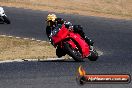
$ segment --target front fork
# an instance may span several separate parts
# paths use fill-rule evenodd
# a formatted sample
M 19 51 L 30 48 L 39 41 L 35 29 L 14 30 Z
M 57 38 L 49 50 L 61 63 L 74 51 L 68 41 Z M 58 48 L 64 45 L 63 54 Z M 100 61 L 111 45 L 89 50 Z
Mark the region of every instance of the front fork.
M 95 51 L 94 50 L 94 46 L 90 45 L 89 47 L 90 49 L 90 53 L 87 57 L 91 56 L 91 52 Z

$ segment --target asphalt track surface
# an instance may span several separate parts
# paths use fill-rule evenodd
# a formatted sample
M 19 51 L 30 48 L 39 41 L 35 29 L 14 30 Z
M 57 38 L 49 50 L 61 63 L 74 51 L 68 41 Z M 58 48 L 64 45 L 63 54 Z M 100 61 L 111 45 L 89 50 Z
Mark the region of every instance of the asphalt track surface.
M 19 62 L 7 63 L 1 63 L 0 66 L 0 88 L 81 88 L 79 87 L 86 88 L 130 88 L 132 87 L 132 83 L 126 84 L 87 84 L 83 86 L 79 86 L 76 82 L 76 73 L 79 66 L 82 65 L 88 74 L 128 74 L 132 75 L 132 20 L 121 20 L 102 18 L 98 17 L 86 16 L 73 15 L 63 14 L 58 14 L 58 16 L 62 17 L 70 21 L 75 24 L 79 24 L 83 26 L 85 31 L 86 35 L 93 39 L 94 39 L 96 48 L 101 51 L 103 52 L 103 54 L 96 62 L 92 62 L 87 60 L 86 62 L 63 61 L 54 61 L 32 62 L 25 62 L 17 63 Z M 49 12 L 39 11 L 27 10 L 23 9 L 11 8 L 4 7 L 6 13 L 10 19 L 11 20 L 11 24 L 10 25 L 4 24 L 0 24 L 0 34 L 13 35 L 13 36 L 26 37 L 39 39 L 44 40 L 48 40 L 45 34 L 45 26 L 44 18 L 45 20 L 48 13 Z

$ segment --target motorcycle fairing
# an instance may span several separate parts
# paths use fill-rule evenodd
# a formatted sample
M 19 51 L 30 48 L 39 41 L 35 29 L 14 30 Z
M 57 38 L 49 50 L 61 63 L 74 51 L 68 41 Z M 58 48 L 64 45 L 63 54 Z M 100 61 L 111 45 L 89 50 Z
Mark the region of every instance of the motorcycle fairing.
M 89 49 L 89 45 L 84 41 L 86 40 L 83 40 L 81 36 L 79 34 L 72 32 L 69 33 L 69 30 L 64 26 L 66 25 L 62 25 L 62 28 L 58 31 L 56 35 L 52 36 L 52 41 L 54 41 L 55 46 L 60 42 L 65 40 L 66 41 L 71 45 L 73 49 L 77 47 L 76 46 L 75 42 L 79 43 L 78 44 L 78 46 L 80 46 L 81 51 L 83 55 L 83 57 L 86 57 L 90 54 Z
M 71 45 L 71 46 L 75 46 L 77 44 L 74 43 L 74 41 L 76 41 L 80 47 L 81 51 L 82 51 L 83 57 L 85 57 L 89 56 L 90 52 L 89 53 L 90 49 L 89 51 L 89 45 L 84 41 L 86 40 L 83 40 L 79 34 L 75 33 L 71 32 L 73 33 L 70 33 L 69 38 L 73 40 L 75 40 L 73 41 L 69 41 L 69 44 L 75 44 L 75 45 Z M 74 48 L 75 47 L 73 47 L 73 48 Z
M 56 44 L 65 39 L 69 32 L 67 29 L 66 27 L 65 29 L 65 25 L 62 25 L 62 28 L 60 29 L 56 35 L 52 36 L 52 40 L 54 41 L 54 44 Z

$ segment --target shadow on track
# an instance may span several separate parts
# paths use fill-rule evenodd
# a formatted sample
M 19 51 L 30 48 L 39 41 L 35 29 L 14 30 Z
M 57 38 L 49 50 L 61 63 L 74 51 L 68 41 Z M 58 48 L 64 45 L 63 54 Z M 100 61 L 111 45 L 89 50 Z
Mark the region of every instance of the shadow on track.
M 40 62 L 62 62 L 75 63 L 84 63 L 82 62 L 77 62 L 73 60 L 46 60 L 44 61 L 37 61 Z

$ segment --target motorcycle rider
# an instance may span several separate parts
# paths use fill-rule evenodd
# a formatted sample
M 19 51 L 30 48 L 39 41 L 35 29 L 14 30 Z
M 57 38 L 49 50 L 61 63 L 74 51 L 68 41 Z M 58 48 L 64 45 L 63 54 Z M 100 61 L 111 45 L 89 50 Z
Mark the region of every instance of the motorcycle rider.
M 56 28 L 61 28 L 62 24 L 64 24 L 66 28 L 70 30 L 75 32 L 76 33 L 80 34 L 80 35 L 88 44 L 93 46 L 93 44 L 94 42 L 86 36 L 84 32 L 83 33 L 83 29 L 81 25 L 72 25 L 72 23 L 70 22 L 66 22 L 64 19 L 60 18 L 56 18 L 58 17 L 54 14 L 48 14 L 46 22 L 47 22 L 46 33 L 49 39 L 50 39 L 50 35 L 53 29 L 54 30 Z M 53 42 L 51 41 L 50 41 L 51 43 Z
M 9 19 L 8 19 L 6 14 L 5 13 L 3 8 L 1 6 L 0 9 L 0 23 L 2 20 L 2 23 L 5 23 L 10 24 L 11 23 Z

